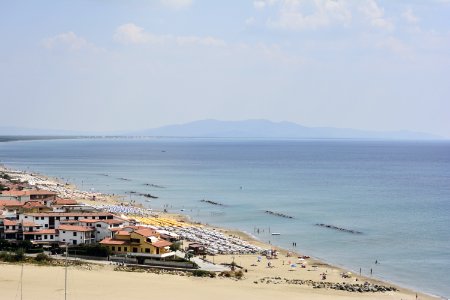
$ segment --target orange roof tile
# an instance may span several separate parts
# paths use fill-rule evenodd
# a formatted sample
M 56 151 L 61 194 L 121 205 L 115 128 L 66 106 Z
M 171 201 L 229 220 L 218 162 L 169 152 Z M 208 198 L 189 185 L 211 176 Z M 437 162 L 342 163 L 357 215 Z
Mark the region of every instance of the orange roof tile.
M 131 234 L 127 231 L 125 231 L 121 230 L 123 231 L 119 231 L 115 234 L 119 235 L 128 236 Z
M 80 217 L 101 216 L 113 216 L 113 214 L 106 212 L 89 212 L 91 213 L 83 212 L 46 212 L 44 213 L 28 213 L 24 215 L 26 215 L 36 217 L 48 217 L 55 216 L 66 217 L 64 216 L 73 217 L 77 216 Z
M 21 206 L 24 205 L 20 202 L 15 200 L 0 200 L 0 206 Z
M 157 232 L 149 228 L 144 228 L 136 230 L 134 232 L 145 237 L 154 236 L 158 236 Z
M 152 246 L 159 248 L 161 248 L 172 245 L 172 243 L 168 241 L 164 240 L 160 240 L 151 244 L 154 245 Z
M 12 190 L 10 191 L 3 191 L 2 193 L 3 195 L 14 196 L 22 196 L 41 195 L 57 195 L 57 193 L 49 191 L 43 190 Z
M 79 222 L 88 223 L 96 223 L 101 222 L 109 224 L 121 224 L 125 222 L 123 220 L 113 219 L 100 220 L 98 219 L 81 219 L 83 220 L 79 220 Z
M 4 219 L 4 221 L 3 221 L 5 226 L 13 226 L 18 225 L 17 221 L 14 220 Z
M 94 231 L 94 229 L 87 227 L 80 226 L 68 225 L 60 225 L 58 229 L 61 230 L 72 231 L 83 232 L 87 232 Z
M 100 244 L 107 245 L 122 245 L 127 244 L 127 241 L 117 240 L 115 240 L 110 238 L 106 238 L 101 241 L 100 240 Z
M 23 232 L 24 235 L 34 235 L 51 234 L 55 234 L 57 233 L 55 229 L 45 229 L 43 230 L 27 232 Z

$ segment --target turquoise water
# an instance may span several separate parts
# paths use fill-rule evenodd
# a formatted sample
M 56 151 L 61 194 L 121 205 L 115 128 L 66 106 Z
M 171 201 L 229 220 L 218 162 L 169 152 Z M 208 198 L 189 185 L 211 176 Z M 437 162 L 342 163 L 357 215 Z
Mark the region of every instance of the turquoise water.
M 450 297 L 450 232 L 450 142 L 414 142 L 327 140 L 293 140 L 289 141 L 205 139 L 89 139 L 76 140 L 33 141 L 0 143 L 0 162 L 10 167 L 61 177 L 78 185 L 81 189 L 123 194 L 148 206 L 159 209 L 168 206 L 170 211 L 187 213 L 199 221 L 243 230 L 261 239 L 290 249 L 295 241 L 297 250 L 353 270 L 361 269 L 367 276 L 372 267 L 374 276 L 433 294 Z M 318 222 L 363 232 L 358 235 L 315 226 Z M 147 202 L 145 198 L 124 194 L 130 191 L 148 193 L 160 197 Z M 293 216 L 293 220 L 266 214 L 265 209 Z M 222 207 L 199 202 L 202 198 L 226 204 Z M 282 233 L 278 236 L 271 236 L 269 231 Z M 145 186 L 146 182 L 163 187 Z M 254 229 L 260 228 L 259 235 Z

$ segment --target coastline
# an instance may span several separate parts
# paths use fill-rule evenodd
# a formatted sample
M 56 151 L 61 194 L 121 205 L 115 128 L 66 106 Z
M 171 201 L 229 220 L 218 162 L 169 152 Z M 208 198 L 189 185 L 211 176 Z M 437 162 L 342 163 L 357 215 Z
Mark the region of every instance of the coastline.
M 438 296 L 417 292 L 413 289 L 400 286 L 385 280 L 364 276 L 360 276 L 353 272 L 350 280 L 345 280 L 339 277 L 343 273 L 348 273 L 348 269 L 338 266 L 330 264 L 321 259 L 312 257 L 308 259 L 307 272 L 303 272 L 300 268 L 295 269 L 289 267 L 291 261 L 303 255 L 301 252 L 294 252 L 275 245 L 265 243 L 254 236 L 248 233 L 234 229 L 225 228 L 197 222 L 189 216 L 178 213 L 167 213 L 162 211 L 152 210 L 159 216 L 165 218 L 169 218 L 195 226 L 201 225 L 207 228 L 219 231 L 227 235 L 239 236 L 240 238 L 264 249 L 274 249 L 280 253 L 279 258 L 271 261 L 272 266 L 266 267 L 263 259 L 263 263 L 256 265 L 258 255 L 216 255 L 213 257 L 207 254 L 206 259 L 218 263 L 230 263 L 234 261 L 244 269 L 248 269 L 248 276 L 245 280 L 256 285 L 255 280 L 262 277 L 273 278 L 282 278 L 292 279 L 296 277 L 301 277 L 307 280 L 312 280 L 319 281 L 319 275 L 326 273 L 328 278 L 327 281 L 338 282 L 342 281 L 349 282 L 357 282 L 361 283 L 365 282 L 396 287 L 400 291 L 394 292 L 367 294 L 350 293 L 346 292 L 341 295 L 339 291 L 324 289 L 318 290 L 314 289 L 313 294 L 320 294 L 322 298 L 317 299 L 332 299 L 336 298 L 349 299 L 354 299 L 357 297 L 372 299 L 382 299 L 386 298 L 398 299 L 400 295 L 404 299 L 415 299 L 416 295 L 421 299 L 443 299 Z M 31 174 L 24 171 L 18 171 L 24 174 L 41 178 L 49 182 L 53 182 L 58 186 L 73 192 L 65 195 L 72 195 L 73 199 L 85 204 L 90 205 L 108 204 L 109 205 L 123 205 L 142 208 L 142 205 L 137 205 L 125 200 L 126 197 L 118 195 L 111 195 L 99 193 L 92 193 L 78 190 L 76 185 L 64 183 L 61 179 L 34 173 Z M 75 196 L 81 194 L 91 195 L 81 199 Z M 283 285 L 279 282 L 269 285 L 275 287 Z M 95 194 L 96 196 L 95 202 L 88 198 Z M 298 288 L 304 293 L 304 285 Z M 310 266 L 318 266 L 311 271 Z M 6 169 L 15 173 L 17 170 Z M 1 164 L 0 166 L 0 172 L 3 171 Z M 286 255 L 291 252 L 290 258 Z

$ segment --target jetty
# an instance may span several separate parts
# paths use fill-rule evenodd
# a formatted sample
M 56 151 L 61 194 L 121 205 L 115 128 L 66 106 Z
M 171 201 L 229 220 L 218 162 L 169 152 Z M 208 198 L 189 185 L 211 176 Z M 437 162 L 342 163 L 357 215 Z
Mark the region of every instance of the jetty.
M 323 227 L 336 230 L 353 234 L 362 234 L 362 232 L 356 230 L 348 229 L 332 225 L 320 223 L 314 224 L 317 226 Z
M 200 202 L 207 203 L 212 205 L 221 206 L 225 206 L 224 204 L 214 201 L 205 199 L 201 199 L 203 200 L 200 200 Z
M 126 193 L 144 197 L 154 199 L 160 198 L 157 196 L 155 196 L 149 193 L 141 193 L 134 191 L 130 191 L 126 192 Z
M 145 187 L 146 186 L 157 188 L 165 188 L 165 187 L 160 185 L 148 183 L 144 183 Z
M 286 214 L 272 211 L 268 210 L 265 210 L 265 213 L 276 216 L 285 218 L 289 219 L 293 219 L 295 218 Z

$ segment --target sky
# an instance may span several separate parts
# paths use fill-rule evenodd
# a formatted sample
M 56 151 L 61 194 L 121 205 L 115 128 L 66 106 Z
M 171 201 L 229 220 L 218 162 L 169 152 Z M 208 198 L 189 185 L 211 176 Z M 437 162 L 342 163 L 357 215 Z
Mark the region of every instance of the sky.
M 264 119 L 275 121 L 289 121 L 312 127 L 323 126 L 372 130 L 412 130 L 450 137 L 450 0 L 309 0 L 241 0 L 237 1 L 189 0 L 94 0 L 22 1 L 0 1 L 0 126 L 91 131 L 138 130 L 205 119 L 233 120 Z

